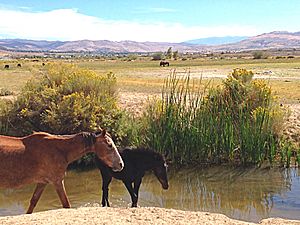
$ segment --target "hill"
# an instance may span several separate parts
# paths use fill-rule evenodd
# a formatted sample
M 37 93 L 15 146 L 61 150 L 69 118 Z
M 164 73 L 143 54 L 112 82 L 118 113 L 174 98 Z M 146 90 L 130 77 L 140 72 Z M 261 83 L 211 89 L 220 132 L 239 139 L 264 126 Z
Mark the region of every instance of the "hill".
M 247 39 L 235 43 L 229 44 L 216 46 L 211 49 L 218 51 L 224 51 L 233 50 L 237 51 L 250 50 L 275 49 L 284 49 L 299 48 L 300 46 L 300 32 L 290 33 L 291 32 L 279 31 L 274 31 L 276 32 L 266 33 L 256 36 L 247 38 Z
M 200 39 L 179 43 L 156 42 L 115 41 L 103 40 L 89 40 L 67 41 L 56 41 L 36 40 L 14 39 L 0 39 L 0 49 L 5 51 L 29 51 L 62 52 L 82 52 L 105 53 L 131 53 L 156 52 L 165 51 L 170 47 L 181 52 L 195 52 L 218 51 L 242 51 L 251 50 L 274 49 L 283 49 L 300 48 L 300 32 L 293 33 L 282 31 L 274 31 L 276 32 L 266 33 L 244 39 L 245 37 L 223 37 L 216 38 Z M 236 42 L 224 44 L 224 42 L 232 41 L 236 40 Z M 210 45 L 205 45 L 201 43 L 210 43 Z M 223 43 L 223 44 L 214 45 L 218 43 Z
M 59 41 L 40 41 L 20 39 L 0 39 L 0 49 L 10 51 L 40 51 L 63 52 L 87 52 L 110 53 L 118 53 L 141 52 L 155 52 L 166 51 L 170 47 L 177 50 L 181 52 L 194 52 L 201 51 L 206 48 L 199 45 L 195 46 L 195 45 L 179 43 L 157 42 L 146 42 L 124 41 L 119 42 L 106 40 L 89 40 L 67 41 L 63 42 Z
M 238 42 L 244 40 L 248 38 L 247 36 L 227 36 L 223 37 L 212 37 L 197 39 L 186 41 L 182 43 L 185 43 L 197 45 L 217 45 L 233 43 Z

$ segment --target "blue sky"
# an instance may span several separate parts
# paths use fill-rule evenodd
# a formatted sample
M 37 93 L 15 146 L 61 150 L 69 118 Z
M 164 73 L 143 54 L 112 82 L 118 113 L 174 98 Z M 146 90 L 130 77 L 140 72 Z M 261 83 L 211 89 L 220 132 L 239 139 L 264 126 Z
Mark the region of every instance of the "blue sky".
M 86 1 L 72 0 L 38 0 L 21 1 L 17 0 L 0 0 L 0 38 L 21 38 L 55 40 L 77 40 L 81 39 L 102 40 L 106 39 L 117 41 L 124 40 L 147 41 L 158 41 L 179 42 L 192 39 L 215 36 L 250 36 L 273 31 L 300 31 L 300 0 L 187 0 L 183 1 L 167 0 L 140 0 L 136 1 L 116 0 L 90 0 Z

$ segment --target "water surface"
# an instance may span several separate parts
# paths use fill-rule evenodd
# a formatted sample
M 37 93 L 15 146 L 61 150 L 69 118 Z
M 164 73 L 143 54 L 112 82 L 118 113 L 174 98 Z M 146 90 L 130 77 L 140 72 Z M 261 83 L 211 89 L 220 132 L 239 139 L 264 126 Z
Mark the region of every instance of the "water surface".
M 147 174 L 144 178 L 140 191 L 139 206 L 153 206 L 186 210 L 215 212 L 224 214 L 232 218 L 248 221 L 253 221 L 257 222 L 263 218 L 274 217 L 279 217 L 291 219 L 300 219 L 300 176 L 298 169 L 274 169 L 270 170 L 254 169 L 236 169 L 224 167 L 212 167 L 203 169 L 183 169 L 179 171 L 169 171 L 169 178 L 170 187 L 167 191 L 162 189 L 160 184 L 153 174 Z M 93 170 L 86 172 L 81 172 L 69 171 L 66 176 L 65 183 L 68 196 L 73 207 L 77 207 L 95 205 L 99 205 L 101 201 L 101 178 L 97 170 Z M 10 189 L 0 189 L 0 216 L 23 214 L 27 208 L 35 186 L 31 185 L 23 188 L 14 190 Z M 131 200 L 129 195 L 122 182 L 114 179 L 110 186 L 110 193 L 109 198 L 112 207 L 126 207 L 131 205 Z M 62 207 L 53 186 L 48 185 L 36 207 L 35 212 L 58 208 Z

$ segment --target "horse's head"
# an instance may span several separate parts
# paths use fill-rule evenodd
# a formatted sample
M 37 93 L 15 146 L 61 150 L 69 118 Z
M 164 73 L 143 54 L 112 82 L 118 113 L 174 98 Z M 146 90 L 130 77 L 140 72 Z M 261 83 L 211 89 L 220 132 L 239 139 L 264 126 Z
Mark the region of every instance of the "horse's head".
M 113 171 L 120 171 L 124 168 L 124 163 L 112 139 L 108 133 L 103 129 L 101 133 L 100 134 L 96 134 L 95 148 L 95 152 L 100 159 L 108 166 L 112 168 Z
M 157 162 L 153 169 L 155 175 L 161 184 L 163 189 L 168 189 L 169 187 L 167 173 L 167 163 L 164 157 L 160 155 L 157 155 L 156 158 Z

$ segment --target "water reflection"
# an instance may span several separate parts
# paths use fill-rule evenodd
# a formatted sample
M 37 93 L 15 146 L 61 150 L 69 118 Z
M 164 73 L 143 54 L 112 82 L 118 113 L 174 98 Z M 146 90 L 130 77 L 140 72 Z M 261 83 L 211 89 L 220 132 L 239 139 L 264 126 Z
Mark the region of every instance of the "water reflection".
M 300 219 L 299 211 L 300 207 L 300 182 L 298 169 L 281 170 L 279 169 L 265 170 L 257 169 L 239 169 L 220 167 L 212 167 L 203 169 L 186 169 L 178 171 L 170 171 L 169 176 L 170 189 L 166 191 L 162 189 L 160 184 L 153 175 L 147 175 L 144 179 L 140 191 L 139 206 L 154 206 L 179 209 L 183 210 L 206 211 L 222 213 L 230 217 L 250 221 L 258 221 L 264 218 L 272 216 L 294 219 Z M 65 183 L 67 192 L 73 207 L 78 207 L 88 205 L 100 205 L 100 200 L 101 178 L 97 170 L 79 173 L 73 172 L 68 172 Z M 34 185 L 16 190 L 0 190 L 0 215 L 10 215 L 21 214 L 26 211 L 30 198 L 34 189 Z M 112 207 L 126 207 L 131 205 L 131 199 L 126 189 L 120 181 L 113 180 L 110 189 L 110 195 L 109 197 Z M 58 197 L 52 186 L 47 187 L 40 200 L 35 211 L 41 211 L 61 207 Z
M 292 183 L 289 174 L 276 170 L 271 171 L 267 170 L 232 169 L 228 168 L 213 167 L 213 168 L 198 170 L 195 169 L 171 175 L 170 187 L 176 186 L 177 188 L 171 188 L 166 197 L 167 201 L 166 208 L 170 207 L 182 209 L 223 213 L 231 217 L 251 221 L 257 221 L 262 218 L 268 217 L 274 206 L 273 198 L 280 195 L 285 192 L 289 191 Z

